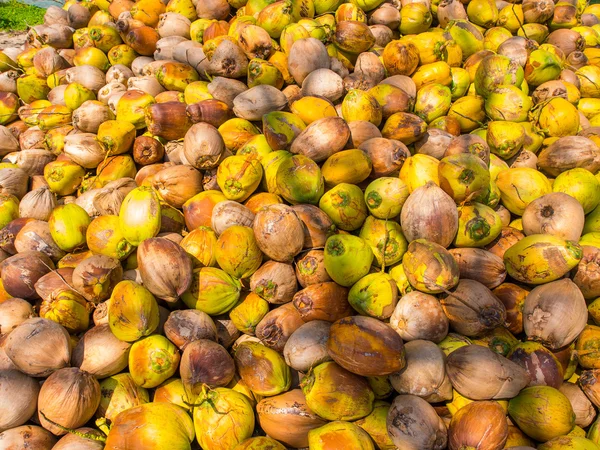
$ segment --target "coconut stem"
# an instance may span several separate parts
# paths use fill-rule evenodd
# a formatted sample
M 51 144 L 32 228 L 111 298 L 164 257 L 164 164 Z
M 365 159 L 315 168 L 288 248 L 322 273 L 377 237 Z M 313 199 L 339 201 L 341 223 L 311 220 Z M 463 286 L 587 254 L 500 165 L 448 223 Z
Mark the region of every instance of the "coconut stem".
M 96 441 L 105 442 L 107 437 L 103 432 L 102 435 L 98 435 L 90 433 L 83 433 L 73 429 L 65 427 L 53 421 L 46 416 L 43 411 L 40 410 L 39 412 L 42 417 L 48 422 L 52 425 L 57 427 L 64 431 L 82 438 Z

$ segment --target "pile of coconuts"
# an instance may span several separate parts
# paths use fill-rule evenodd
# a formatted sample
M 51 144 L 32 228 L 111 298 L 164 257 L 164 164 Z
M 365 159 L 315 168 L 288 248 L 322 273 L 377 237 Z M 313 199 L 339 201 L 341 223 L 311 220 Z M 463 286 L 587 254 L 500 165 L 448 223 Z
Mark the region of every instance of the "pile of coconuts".
M 600 450 L 600 123 L 600 6 L 579 0 L 70 0 L 47 9 L 44 24 L 30 27 L 25 46 L 0 51 L 0 450 L 299 450 Z

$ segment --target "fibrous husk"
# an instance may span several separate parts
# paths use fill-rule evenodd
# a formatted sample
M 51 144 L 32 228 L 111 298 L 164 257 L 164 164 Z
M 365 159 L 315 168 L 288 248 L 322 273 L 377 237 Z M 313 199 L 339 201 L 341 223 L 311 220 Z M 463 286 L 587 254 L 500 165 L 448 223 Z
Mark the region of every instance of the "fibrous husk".
M 327 117 L 316 120 L 306 127 L 293 142 L 290 149 L 292 153 L 305 155 L 316 162 L 322 162 L 338 151 L 343 150 L 350 136 L 350 129 L 345 121 L 340 117 Z
M 452 352 L 448 357 L 446 367 L 448 375 L 454 388 L 461 394 L 469 399 L 478 400 L 503 399 L 515 397 L 522 389 L 528 385 L 530 380 L 527 372 L 517 364 L 485 347 L 473 344 L 462 347 Z
M 182 247 L 166 238 L 157 237 L 144 240 L 138 248 L 137 253 L 138 268 L 145 287 L 156 296 L 169 302 L 174 302 L 191 286 L 193 266 L 190 257 Z
M 489 251 L 477 248 L 458 248 L 448 250 L 452 255 L 458 264 L 461 278 L 469 279 L 477 281 L 491 290 L 501 284 L 506 279 L 506 269 L 502 259 Z
M 36 409 L 39 390 L 39 385 L 38 381 L 16 370 L 0 370 L 0 432 L 22 425 L 28 421 L 33 415 Z
M 45 377 L 60 369 L 69 365 L 71 352 L 68 332 L 60 325 L 50 320 L 41 318 L 32 318 L 25 321 L 9 334 L 4 346 L 7 355 L 18 369 L 30 376 L 39 377 Z
M 20 217 L 26 217 L 44 221 L 48 220 L 53 210 L 58 204 L 55 194 L 50 191 L 48 187 L 41 187 L 27 193 L 21 200 L 19 204 L 19 213 Z
M 250 289 L 262 298 L 273 304 L 282 304 L 290 302 L 297 291 L 297 284 L 294 272 L 293 265 L 275 261 L 267 261 L 250 277 Z
M 523 320 L 524 330 L 529 339 L 535 340 L 552 350 L 559 349 L 568 345 L 573 342 L 584 328 L 586 324 L 588 316 L 585 299 L 576 284 L 569 279 L 561 279 L 534 288 L 526 297 L 523 309 Z
M 92 328 L 83 335 L 73 350 L 71 361 L 72 366 L 77 367 L 99 379 L 105 378 L 119 373 L 127 367 L 129 351 L 131 344 L 120 340 L 115 337 L 111 331 L 108 324 L 103 324 Z
M 568 136 L 560 138 L 549 146 L 541 151 L 538 157 L 538 167 L 545 172 L 553 176 L 557 176 L 564 171 L 575 168 L 584 168 L 595 174 L 600 168 L 600 148 L 591 140 L 582 136 Z
M 406 366 L 399 372 L 390 375 L 391 384 L 398 393 L 416 395 L 431 403 L 436 403 L 452 399 L 452 386 L 446 373 L 445 362 L 445 357 L 442 351 L 435 343 L 425 340 L 414 340 L 405 344 L 406 360 Z
M 387 431 L 396 447 L 405 450 L 442 450 L 446 448 L 447 442 L 447 432 L 445 424 L 431 405 L 421 398 L 413 395 L 398 395 L 392 403 L 387 418 Z
M 237 117 L 252 121 L 257 121 L 261 120 L 263 115 L 273 111 L 279 111 L 284 109 L 288 104 L 287 99 L 283 93 L 278 89 L 269 85 L 258 85 L 247 90 L 236 96 L 233 101 L 233 110 Z
M 435 183 L 431 182 L 414 190 L 406 201 L 401 212 L 401 223 L 403 232 L 408 241 L 423 238 L 447 247 L 451 244 L 458 230 L 458 212 L 454 200 Z M 429 205 L 426 209 L 423 205 Z
M 445 313 L 448 317 L 452 328 L 456 331 L 466 336 L 477 336 L 482 334 L 504 324 L 506 317 L 506 310 L 503 303 L 498 300 L 489 289 L 482 284 L 474 280 L 466 279 L 461 279 L 458 284 L 455 290 L 449 293 L 440 300 Z
M 425 339 L 438 343 L 444 339 L 448 333 L 449 325 L 449 321 L 442 308 L 438 299 L 431 295 L 416 291 L 412 291 L 402 296 L 399 300 L 390 319 L 390 324 L 400 335 L 404 340 L 409 341 L 420 339 Z
M 45 381 L 41 388 L 38 403 L 39 419 L 42 426 L 56 435 L 63 435 L 68 432 L 49 422 L 57 423 L 66 428 L 76 428 L 85 424 L 94 414 L 99 405 L 101 397 L 100 386 L 98 382 L 92 375 L 75 368 L 65 368 L 56 371 Z

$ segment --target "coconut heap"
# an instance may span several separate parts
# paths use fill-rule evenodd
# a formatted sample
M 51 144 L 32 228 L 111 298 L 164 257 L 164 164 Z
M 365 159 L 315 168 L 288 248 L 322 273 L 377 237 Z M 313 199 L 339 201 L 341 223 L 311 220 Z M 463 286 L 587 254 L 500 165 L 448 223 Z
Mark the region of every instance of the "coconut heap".
M 600 450 L 600 195 L 600 7 L 581 0 L 185 0 L 68 0 L 63 7 L 49 7 L 44 24 L 29 28 L 26 46 L 0 51 L 0 449 L 61 450 L 285 450 L 465 450 Z

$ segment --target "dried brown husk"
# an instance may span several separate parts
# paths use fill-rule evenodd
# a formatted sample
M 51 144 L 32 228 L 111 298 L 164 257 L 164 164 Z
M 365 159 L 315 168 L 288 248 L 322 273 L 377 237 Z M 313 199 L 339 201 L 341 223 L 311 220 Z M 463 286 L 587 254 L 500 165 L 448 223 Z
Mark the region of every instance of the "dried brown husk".
M 170 167 L 164 169 L 152 176 L 152 186 L 164 201 L 176 208 L 181 208 L 186 201 L 203 190 L 202 182 L 203 174 L 190 165 L 178 165 Z
M 311 96 L 322 97 L 334 102 L 340 99 L 344 94 L 344 88 L 343 77 L 334 69 L 332 64 L 332 68 L 324 68 L 318 69 L 308 74 L 302 83 L 301 96 Z M 332 58 L 332 62 L 338 60 Z M 348 73 L 346 69 L 345 75 Z
M 217 203 L 214 207 L 212 211 L 211 227 L 218 236 L 229 227 L 235 225 L 239 225 L 252 227 L 255 219 L 255 214 L 243 205 L 237 202 L 228 200 Z
M 181 378 L 187 395 L 189 399 L 195 399 L 202 391 L 203 387 L 207 385 L 212 388 L 225 386 L 232 380 L 235 373 L 235 367 L 234 360 L 223 346 L 211 340 L 203 339 L 199 339 L 188 344 L 185 349 L 181 358 L 180 369 Z
M 15 255 L 4 260 L 0 268 L 2 279 L 2 284 L 7 293 L 14 297 L 28 299 L 34 299 L 38 298 L 34 285 L 44 275 L 54 269 L 54 265 L 51 259 L 43 253 L 35 251 L 27 251 Z
M 146 288 L 157 297 L 169 302 L 176 302 L 180 296 L 190 287 L 192 280 L 193 265 L 190 257 L 182 247 L 172 241 L 165 238 L 158 237 L 144 240 L 137 249 L 137 259 L 139 272 Z
M 96 135 L 92 133 L 79 133 L 66 136 L 65 141 L 64 154 L 77 164 L 87 169 L 94 169 L 105 160 L 106 154 L 100 143 L 96 139 Z
M 52 47 L 45 47 L 36 52 L 32 61 L 35 68 L 38 74 L 46 78 L 55 73 L 63 69 L 69 68 L 70 66 L 66 60 L 59 54 L 57 50 Z
M 248 89 L 248 87 L 241 81 L 223 77 L 216 77 L 209 83 L 208 88 L 209 92 L 214 98 L 227 104 L 231 109 L 234 106 L 233 102 L 236 96 Z
M 273 111 L 279 111 L 284 109 L 288 104 L 287 98 L 280 90 L 273 86 L 269 85 L 257 85 L 241 93 L 234 98 L 233 103 L 233 111 L 236 117 L 252 121 L 261 121 L 263 115 Z
M 10 298 L 0 304 L 0 336 L 6 335 L 8 334 L 19 325 L 26 320 L 35 316 L 33 308 L 31 304 L 25 300 L 18 298 Z
M 452 255 L 458 264 L 461 278 L 475 280 L 487 287 L 487 288 L 492 289 L 500 285 L 506 279 L 506 269 L 501 258 L 488 251 L 477 248 L 458 248 L 448 250 Z
M 303 249 L 304 241 L 304 227 L 302 222 L 291 207 L 283 204 L 274 204 L 266 207 L 257 212 L 253 225 L 256 241 L 261 251 L 267 256 L 275 261 L 284 262 L 291 262 L 296 255 Z
M 282 304 L 290 302 L 297 291 L 297 285 L 293 265 L 274 261 L 267 261 L 250 277 L 250 290 L 262 298 L 273 304 Z
M 12 152 L 16 152 L 20 150 L 19 141 L 11 132 L 8 128 L 4 126 L 0 126 L 0 156 L 6 155 Z
M 15 239 L 14 243 L 16 250 L 20 253 L 28 251 L 38 251 L 44 253 L 54 261 L 57 261 L 65 255 L 65 252 L 59 248 L 52 238 L 48 223 L 40 220 L 35 220 L 28 223 L 20 230 Z
M 108 105 L 108 101 L 112 95 L 119 93 L 125 93 L 127 87 L 123 83 L 116 81 L 111 81 L 106 84 L 98 93 L 98 100 Z M 114 113 L 114 111 L 110 110 Z
M 5 168 L 0 170 L 0 194 L 7 194 L 16 196 L 20 200 L 28 191 L 28 175 L 22 168 Z
M 530 380 L 527 372 L 517 364 L 485 347 L 473 344 L 462 347 L 452 352 L 447 359 L 446 370 L 454 388 L 462 395 L 473 400 L 509 399 L 515 397 L 522 389 L 528 385 Z
M 308 432 L 313 429 L 317 428 L 326 424 L 327 422 L 319 417 L 307 406 L 305 397 L 300 389 L 294 389 L 285 393 L 272 397 L 267 398 L 259 402 L 256 408 L 261 428 L 270 436 L 294 448 L 308 447 Z
M 325 268 L 324 261 L 324 251 L 319 249 L 314 249 L 300 255 L 300 256 L 296 261 L 295 275 L 301 287 L 304 288 L 310 285 L 332 281 Z
M 69 68 L 66 73 L 66 79 L 68 83 L 78 83 L 91 90 L 97 93 L 106 83 L 106 78 L 104 72 L 96 67 L 88 65 Z
M 0 432 L 22 425 L 28 421 L 33 415 L 36 409 L 39 390 L 39 385 L 38 381 L 16 370 L 0 370 Z
M 503 303 L 498 300 L 489 289 L 482 284 L 474 280 L 466 279 L 461 279 L 458 284 L 455 290 L 446 294 L 440 301 L 445 313 L 448 317 L 452 328 L 457 332 L 466 336 L 479 336 L 499 326 L 503 325 L 506 319 L 506 310 Z
M 437 128 L 431 128 L 414 144 L 415 146 L 416 153 L 429 155 L 437 159 L 442 159 L 448 147 L 454 136 L 448 132 Z
M 36 148 L 37 149 L 25 149 L 18 152 L 6 155 L 3 161 L 15 164 L 26 172 L 30 176 L 43 175 L 44 169 L 45 166 L 56 158 L 54 154 L 48 150 Z
M 426 340 L 413 340 L 405 344 L 405 350 L 406 366 L 399 372 L 390 375 L 391 384 L 398 393 L 416 395 L 431 403 L 437 403 L 452 399 L 452 386 L 446 373 L 444 352 L 434 343 Z
M 181 350 L 185 350 L 185 347 L 192 342 L 199 339 L 210 340 L 217 342 L 217 328 L 215 323 L 210 316 L 203 312 L 198 310 L 177 310 L 170 313 L 168 318 L 164 325 L 165 336 Z
M 330 335 L 327 346 L 330 355 L 337 364 L 350 372 L 363 376 L 384 376 L 401 370 L 405 365 L 404 349 L 402 340 L 396 332 L 389 326 L 374 318 L 366 316 L 352 316 L 338 320 L 331 326 Z
M 114 118 L 109 106 L 99 101 L 89 100 L 83 103 L 80 107 L 73 111 L 72 118 L 74 126 L 85 133 L 97 133 L 100 125 L 105 122 Z
M 56 435 L 65 435 L 66 431 L 52 424 L 50 420 L 67 428 L 77 428 L 82 426 L 93 417 L 94 413 L 99 406 L 101 395 L 99 382 L 93 376 L 77 368 L 65 368 L 56 371 L 45 381 L 41 388 L 38 403 L 39 419 L 42 426 Z
M 508 226 L 502 228 L 500 235 L 491 243 L 484 248 L 499 257 L 503 258 L 505 252 L 512 246 L 525 237 L 521 230 Z
M 104 448 L 104 444 L 101 440 L 103 436 L 99 430 L 87 427 L 82 427 L 75 430 L 78 434 L 68 434 L 61 438 L 53 448 L 53 450 L 101 450 Z M 98 440 L 81 437 L 81 435 L 90 436 L 96 436 Z
M 506 418 L 506 412 L 498 402 L 492 401 L 480 401 L 470 403 L 461 408 L 453 417 L 449 429 L 449 444 L 448 448 L 451 450 L 457 450 L 465 448 L 470 448 L 478 450 L 489 449 L 500 449 L 504 447 L 508 437 L 508 424 Z
M 8 335 L 4 344 L 4 349 L 7 355 L 19 370 L 28 375 L 36 377 L 45 377 L 57 370 L 69 365 L 71 348 L 67 331 L 60 325 L 50 320 L 41 318 L 31 318 L 22 323 Z
M 4 343 L 6 342 L 6 336 L 0 336 L 0 371 L 7 370 L 18 370 L 18 369 L 6 354 L 4 347 Z
M 577 384 L 569 382 L 564 382 L 559 389 L 569 400 L 573 408 L 576 417 L 575 424 L 580 427 L 585 428 L 592 424 L 597 414 L 593 404 Z
M 578 380 L 578 384 L 587 397 L 596 407 L 600 407 L 600 369 L 591 369 L 589 370 L 584 370 L 582 371 Z
M 345 120 L 340 117 L 324 117 L 313 122 L 304 129 L 293 142 L 290 148 L 290 153 L 302 154 L 310 158 L 316 162 L 320 162 L 324 161 L 332 155 L 344 148 L 350 136 L 350 129 Z
M 506 311 L 506 322 L 505 327 L 514 334 L 519 334 L 523 332 L 523 307 L 525 299 L 529 293 L 527 289 L 512 283 L 504 283 L 493 290 L 493 294 L 504 304 Z
M 396 447 L 405 450 L 442 450 L 446 448 L 447 442 L 447 430 L 443 420 L 438 415 L 433 407 L 421 398 L 413 395 L 398 395 L 391 404 L 387 419 L 387 431 Z
M 40 278 L 35 284 L 35 289 L 40 298 L 45 301 L 49 300 L 52 295 L 55 291 L 67 289 L 75 290 L 73 282 L 73 273 L 74 269 L 70 268 L 60 268 L 48 273 Z
M 288 59 L 288 64 L 289 72 L 298 84 L 301 85 L 306 77 L 312 72 L 319 69 L 329 69 L 330 65 L 330 59 L 325 46 L 322 42 L 314 38 L 305 38 L 294 42 L 289 52 Z
M 51 192 L 48 187 L 41 187 L 27 193 L 21 200 L 19 204 L 19 215 L 22 217 L 27 217 L 43 221 L 47 221 L 49 218 L 51 213 L 58 204 L 55 194 Z
M 4 92 L 17 94 L 17 80 L 21 74 L 15 70 L 9 70 L 4 72 L 0 73 L 0 90 Z
M 290 337 L 304 322 L 298 311 L 292 303 L 288 303 L 268 312 L 258 324 L 255 331 L 256 337 L 258 337 L 264 345 L 282 353 L 286 343 Z
M 410 341 L 420 339 L 428 340 L 438 343 L 444 339 L 448 333 L 449 325 L 448 319 L 444 312 L 438 299 L 434 296 L 416 291 L 412 291 L 401 297 L 398 302 L 390 319 L 390 326 L 405 340 Z
M 535 287 L 526 297 L 523 309 L 523 320 L 524 330 L 529 339 L 537 341 L 552 350 L 556 350 L 566 346 L 573 342 L 584 328 L 587 322 L 588 314 L 585 300 L 577 285 L 569 279 L 562 279 Z
M 136 182 L 130 178 L 121 178 L 107 183 L 93 199 L 93 206 L 97 211 L 99 215 L 118 215 L 123 201 L 127 194 L 137 186 Z
M 24 150 L 26 149 L 39 148 L 44 147 L 45 132 L 41 130 L 36 126 L 29 128 L 19 135 L 19 142 L 20 148 Z
M 353 311 L 348 301 L 348 296 L 349 290 L 341 286 L 334 282 L 328 282 L 311 285 L 302 290 L 298 291 L 294 296 L 293 303 L 296 308 L 305 322 L 313 320 L 324 320 L 330 322 L 334 322 L 342 318 L 352 315 Z
M 586 300 L 591 300 L 600 296 L 600 250 L 598 247 L 590 246 L 582 246 L 583 252 L 583 257 L 573 271 L 573 281 L 578 287 Z
M 124 370 L 128 364 L 129 351 L 132 344 L 127 342 L 121 341 L 113 335 L 108 324 L 103 324 L 94 327 L 87 331 L 81 338 L 73 350 L 71 361 L 72 366 L 76 367 L 100 379 L 112 376 Z
M 215 127 L 206 123 L 197 123 L 192 126 L 185 135 L 184 142 L 184 155 L 191 165 L 198 169 L 206 169 L 216 167 L 220 161 L 225 151 L 225 145 L 223 139 Z
M 248 54 L 245 54 L 243 49 L 230 40 L 222 40 L 219 44 L 212 56 L 206 65 L 206 72 L 212 76 L 219 76 L 231 78 L 239 78 L 247 74 L 248 66 Z M 197 66 L 198 73 L 202 73 L 201 69 L 202 63 Z M 262 45 L 260 48 L 264 48 Z
M 93 320 L 95 325 L 97 326 L 105 324 L 108 324 L 108 317 L 109 301 L 105 301 L 97 305 L 93 313 Z
M 324 247 L 326 240 L 335 228 L 332 221 L 327 214 L 315 205 L 305 204 L 293 205 L 292 208 L 298 217 L 304 224 L 304 244 L 303 248 L 307 249 L 312 248 L 320 248 Z
M 13 428 L 0 433 L 0 441 L 6 449 L 21 449 L 44 450 L 52 450 L 57 440 L 54 435 L 40 426 L 30 425 L 24 425 L 22 426 Z
M 382 81 L 385 77 L 385 67 L 377 55 L 370 52 L 361 52 L 358 57 L 354 67 L 354 72 L 344 78 L 344 86 L 347 91 L 351 89 L 360 89 L 366 91 L 374 87 Z M 368 35 L 371 38 L 372 33 L 369 27 L 369 31 L 364 34 Z M 384 118 L 390 115 L 388 110 L 384 114 Z
M 566 136 L 559 139 L 541 151 L 538 156 L 538 167 L 545 172 L 552 176 L 557 176 L 564 171 L 575 168 L 584 168 L 595 174 L 600 168 L 600 148 L 591 140 L 582 136 Z
M 317 365 L 321 363 L 332 359 L 327 350 L 326 344 L 329 337 L 329 331 L 332 323 L 320 320 L 314 320 L 307 323 L 302 324 L 298 329 L 294 331 L 287 341 L 283 351 L 283 355 L 287 365 L 301 372 L 306 372 Z
M 90 218 L 94 218 L 100 216 L 100 214 L 93 204 L 96 198 L 102 191 L 102 189 L 91 189 L 81 194 L 76 198 L 74 203 L 84 209 L 88 214 Z
M 540 234 L 546 234 L 556 236 L 566 240 L 578 241 L 581 236 L 585 220 L 585 214 L 582 206 L 576 199 L 569 195 L 561 192 L 554 192 L 542 196 L 534 200 L 528 204 L 522 216 L 523 230 L 525 235 Z
M 452 242 L 458 230 L 458 214 L 455 202 L 449 195 L 433 182 L 429 182 L 425 185 L 414 190 L 405 202 L 401 212 L 401 222 L 403 233 L 409 242 L 421 238 L 434 242 L 447 248 Z M 426 209 L 423 205 L 429 205 Z
M 401 142 L 393 139 L 379 138 L 373 138 L 362 143 L 358 148 L 367 154 L 372 163 L 373 167 L 369 178 L 374 178 L 394 176 L 398 176 L 400 170 L 406 159 L 410 156 L 410 152 L 406 146 Z

